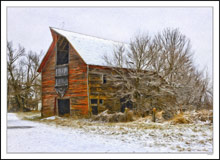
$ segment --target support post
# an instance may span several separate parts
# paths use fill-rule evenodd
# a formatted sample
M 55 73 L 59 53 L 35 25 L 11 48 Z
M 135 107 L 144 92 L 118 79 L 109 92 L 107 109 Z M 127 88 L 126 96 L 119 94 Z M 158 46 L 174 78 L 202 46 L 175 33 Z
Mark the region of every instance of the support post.
M 153 108 L 152 121 L 155 122 L 156 122 L 156 108 Z

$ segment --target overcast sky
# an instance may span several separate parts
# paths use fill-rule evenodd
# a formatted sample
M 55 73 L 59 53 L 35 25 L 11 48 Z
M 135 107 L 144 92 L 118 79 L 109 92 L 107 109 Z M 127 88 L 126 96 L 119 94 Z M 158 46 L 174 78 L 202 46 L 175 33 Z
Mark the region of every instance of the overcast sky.
M 25 47 L 28 50 L 32 50 L 38 52 L 42 50 L 46 53 L 52 41 L 51 32 L 50 34 L 49 26 L 68 30 L 112 40 L 124 42 L 129 42 L 134 35 L 140 32 L 148 33 L 152 35 L 166 28 L 179 28 L 180 32 L 187 36 L 191 41 L 192 49 L 195 53 L 194 57 L 195 65 L 200 69 L 207 67 L 210 76 L 212 76 L 212 7 L 180 8 L 169 7 L 165 8 L 153 7 L 149 8 L 145 7 L 139 8 L 13 8 L 9 7 L 7 11 L 7 35 L 8 41 L 13 41 L 14 46 L 17 47 L 18 43 Z

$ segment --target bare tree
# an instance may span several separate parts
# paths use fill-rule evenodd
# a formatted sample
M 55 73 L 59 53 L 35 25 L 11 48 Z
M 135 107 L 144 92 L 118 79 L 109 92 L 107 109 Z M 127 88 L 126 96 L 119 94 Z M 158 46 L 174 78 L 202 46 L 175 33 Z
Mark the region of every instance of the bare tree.
M 174 85 L 178 85 L 178 80 L 182 81 L 183 76 L 189 72 L 193 67 L 192 64 L 192 60 L 193 52 L 191 51 L 191 47 L 190 40 L 186 38 L 186 36 L 180 33 L 178 29 L 171 30 L 169 29 L 165 29 L 162 33 L 158 33 L 155 37 L 153 41 L 152 49 L 154 57 L 155 57 L 153 62 L 152 63 L 153 70 L 155 71 L 165 79 L 166 79 L 169 84 Z
M 18 50 L 15 50 L 14 51 L 12 42 L 8 42 L 7 45 L 7 70 L 8 90 L 8 105 L 13 102 L 14 99 L 18 109 L 19 108 L 22 112 L 23 111 L 22 98 L 20 93 L 22 89 L 21 82 L 21 78 L 19 69 L 16 67 L 18 64 L 18 60 L 24 55 L 25 51 L 25 50 L 23 47 L 19 46 Z
M 195 82 L 194 84 L 196 74 L 196 70 L 193 64 L 193 59 L 192 61 L 193 53 L 191 47 L 190 40 L 184 35 L 180 33 L 178 29 L 166 29 L 161 33 L 157 34 L 154 39 L 152 48 L 153 54 L 156 57 L 153 62 L 153 67 L 156 72 L 160 75 L 167 81 L 169 85 L 173 87 L 175 91 L 178 104 L 181 110 L 183 105 L 187 105 L 191 102 L 190 98 L 196 96 L 191 94 L 195 92 Z
M 211 104 L 211 93 L 209 79 L 203 76 L 203 71 L 198 71 L 193 64 L 193 54 L 191 47 L 190 40 L 184 35 L 180 33 L 178 29 L 165 29 L 162 33 L 158 33 L 152 40 L 149 35 L 141 35 L 137 36 L 127 45 L 117 47 L 114 51 L 113 58 L 105 56 L 104 57 L 105 62 L 112 68 L 112 73 L 109 77 L 114 83 L 115 87 L 117 88 L 113 94 L 112 92 L 113 97 L 120 99 L 126 99 L 124 103 L 130 101 L 133 103 L 134 109 L 143 113 L 148 109 L 152 109 L 155 106 L 168 112 L 175 112 L 183 106 L 195 105 L 197 109 L 203 104 Z
M 8 42 L 7 45 L 7 63 L 8 77 L 7 75 L 8 81 L 8 107 L 13 106 L 13 107 L 18 109 L 22 112 L 24 108 L 27 109 L 33 109 L 37 107 L 38 102 L 40 98 L 40 84 L 39 74 L 37 71 L 40 61 L 40 56 L 43 54 L 38 54 L 34 52 L 30 51 L 26 55 L 24 47 L 19 46 L 18 50 L 13 49 L 13 47 L 12 42 Z
M 197 108 L 195 109 L 204 108 L 212 108 L 212 86 L 207 72 L 203 71 L 205 70 L 200 71 L 196 70 L 198 71 L 195 71 L 189 84 L 189 85 L 193 87 L 194 88 L 191 88 L 190 92 L 188 95 L 189 99 L 187 102 L 190 104 L 194 105 Z
M 151 41 L 149 35 L 138 36 L 132 41 L 131 41 L 129 45 L 124 46 L 120 46 L 114 50 L 113 58 L 108 57 L 106 56 L 104 57 L 105 61 L 108 65 L 112 67 L 112 74 L 108 77 L 114 82 L 114 86 L 117 88 L 113 94 L 113 97 L 120 99 L 128 106 L 130 101 L 133 105 L 133 110 L 139 113 L 143 113 L 150 109 L 152 109 L 154 105 L 156 105 L 161 108 L 162 108 L 166 105 L 166 101 L 164 97 L 165 96 L 169 97 L 173 97 L 174 92 L 173 94 L 172 90 L 166 83 L 157 73 L 152 70 L 152 63 L 153 59 Z
M 37 109 L 36 108 L 40 97 L 37 95 L 41 94 L 39 92 L 41 84 L 40 83 L 39 74 L 37 71 L 38 68 L 40 64 L 40 56 L 42 55 L 42 51 L 40 54 L 40 55 L 35 52 L 29 51 L 27 55 L 25 57 L 27 58 L 22 61 L 23 67 L 25 71 L 24 90 L 25 90 L 24 95 L 24 102 L 27 108 Z

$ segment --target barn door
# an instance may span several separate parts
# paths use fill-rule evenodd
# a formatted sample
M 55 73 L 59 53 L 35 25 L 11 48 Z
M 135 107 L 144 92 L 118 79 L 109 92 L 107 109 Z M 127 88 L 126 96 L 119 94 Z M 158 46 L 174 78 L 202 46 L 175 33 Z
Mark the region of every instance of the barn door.
M 91 99 L 90 102 L 92 103 L 90 103 L 92 111 L 93 116 L 94 115 L 97 115 L 98 113 L 98 99 Z
M 59 116 L 63 116 L 70 113 L 70 103 L 69 99 L 58 99 L 58 112 Z
M 92 106 L 92 113 L 93 115 L 97 115 L 98 113 L 98 106 L 96 105 L 97 106 Z

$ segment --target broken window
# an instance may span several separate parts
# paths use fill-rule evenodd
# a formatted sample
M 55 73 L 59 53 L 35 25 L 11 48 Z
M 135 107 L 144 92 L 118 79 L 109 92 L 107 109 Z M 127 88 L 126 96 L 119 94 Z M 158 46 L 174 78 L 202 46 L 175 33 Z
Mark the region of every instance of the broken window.
M 67 76 L 68 74 L 68 67 L 64 67 L 66 66 L 62 67 L 57 67 L 56 70 L 56 74 L 57 78 L 59 76 Z
M 57 77 L 56 80 L 56 86 L 66 86 L 68 83 L 68 78 L 64 77 Z
M 64 87 L 68 86 L 68 66 L 56 66 L 56 73 L 55 77 L 56 81 L 56 85 L 54 86 L 59 87 L 57 86 L 61 87 L 64 86 Z

